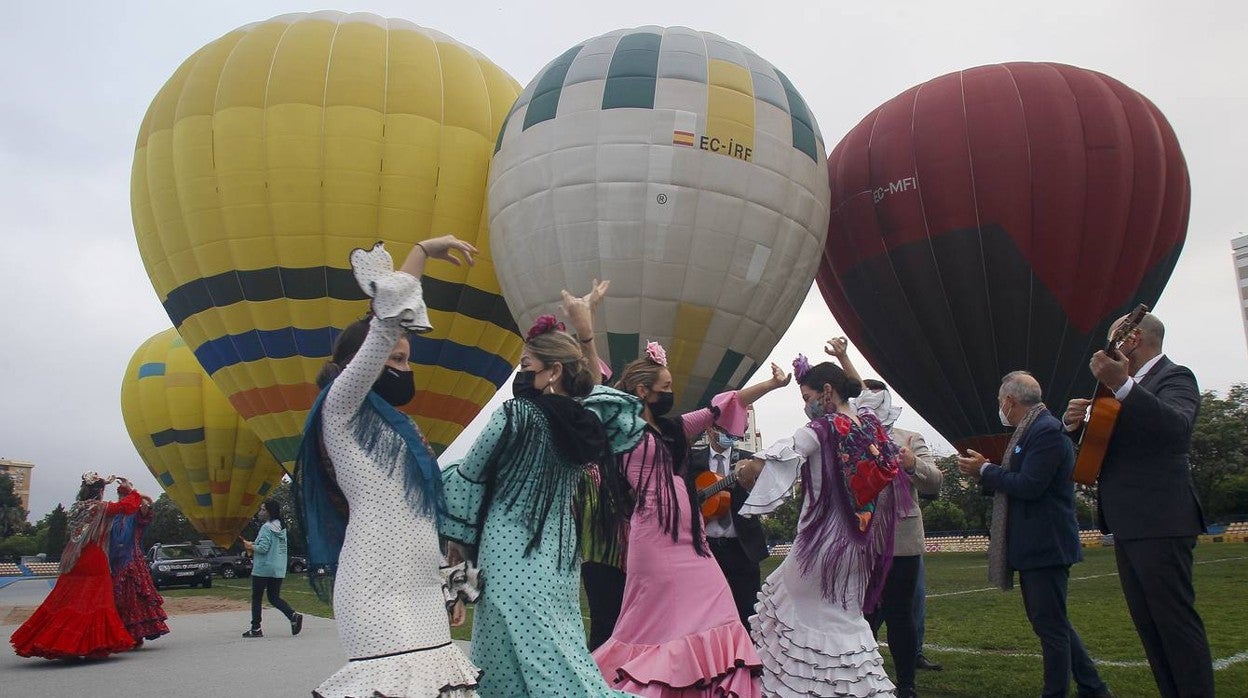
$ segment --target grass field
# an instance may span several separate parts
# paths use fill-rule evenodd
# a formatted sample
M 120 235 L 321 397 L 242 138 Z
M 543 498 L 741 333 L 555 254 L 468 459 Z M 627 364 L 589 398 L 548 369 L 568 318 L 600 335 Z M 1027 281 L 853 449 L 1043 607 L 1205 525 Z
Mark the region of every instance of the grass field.
M 1037 696 L 1042 674 L 1038 643 L 1027 622 L 1018 591 L 1004 592 L 988 588 L 984 553 L 945 553 L 927 556 L 928 609 L 926 655 L 944 664 L 944 672 L 919 672 L 918 687 L 923 698 L 1012 697 Z M 1138 639 L 1132 626 L 1117 580 L 1112 549 L 1085 549 L 1085 561 L 1072 568 L 1069 601 L 1070 617 L 1111 688 L 1121 698 L 1146 698 L 1157 694 Z M 1197 546 L 1195 580 L 1199 609 L 1205 622 L 1215 662 L 1218 697 L 1248 697 L 1248 544 L 1211 544 Z M 288 579 L 283 594 L 299 611 L 332 618 L 332 609 L 316 600 L 300 577 Z M 250 580 L 217 580 L 211 590 L 165 590 L 166 595 L 218 596 L 249 600 Z M 469 639 L 470 624 L 453 632 L 457 639 Z M 777 558 L 764 563 L 764 576 L 780 564 Z

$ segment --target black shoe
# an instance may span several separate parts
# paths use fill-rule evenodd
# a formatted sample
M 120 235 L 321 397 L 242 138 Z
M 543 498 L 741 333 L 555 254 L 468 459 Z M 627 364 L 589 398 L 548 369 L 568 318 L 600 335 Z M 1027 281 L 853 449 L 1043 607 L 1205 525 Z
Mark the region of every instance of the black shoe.
M 241 637 L 248 638 L 258 638 L 263 637 L 263 633 L 261 629 L 257 628 L 253 628 L 243 633 Z
M 1085 691 L 1080 689 L 1077 694 L 1077 698 L 1115 698 L 1113 693 L 1109 690 L 1108 686 L 1104 688 L 1096 691 Z
M 919 698 L 915 688 L 913 687 L 898 688 L 895 693 L 895 698 Z
M 916 662 L 916 668 L 920 670 L 937 671 L 943 671 L 943 665 L 932 661 L 926 658 L 923 654 L 918 654 Z
M 294 613 L 290 622 L 291 624 L 292 635 L 297 635 L 301 632 L 303 621 L 303 616 L 299 613 Z

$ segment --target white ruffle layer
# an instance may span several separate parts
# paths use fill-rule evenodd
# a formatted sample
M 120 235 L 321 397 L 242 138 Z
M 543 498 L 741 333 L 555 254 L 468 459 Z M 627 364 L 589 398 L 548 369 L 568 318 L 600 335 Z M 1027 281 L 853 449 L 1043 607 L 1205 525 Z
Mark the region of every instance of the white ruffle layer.
M 382 319 L 398 318 L 401 325 L 409 331 L 420 333 L 428 332 L 432 329 L 424 301 L 421 281 L 408 273 L 394 270 L 392 258 L 379 241 L 371 250 L 357 249 L 350 254 L 350 260 L 356 280 L 360 287 L 372 300 L 371 307 L 375 316 Z
M 313 694 L 316 698 L 477 698 L 476 686 L 481 672 L 453 642 L 444 647 L 381 658 L 350 662 L 318 687 Z
M 755 615 L 750 619 L 751 633 L 764 668 L 762 681 L 764 695 L 783 698 L 814 696 L 819 698 L 844 697 L 863 698 L 894 695 L 894 686 L 887 676 L 876 640 L 867 632 L 854 635 L 822 633 L 809 628 L 795 628 L 781 619 L 795 615 L 786 586 L 769 581 L 761 589 Z

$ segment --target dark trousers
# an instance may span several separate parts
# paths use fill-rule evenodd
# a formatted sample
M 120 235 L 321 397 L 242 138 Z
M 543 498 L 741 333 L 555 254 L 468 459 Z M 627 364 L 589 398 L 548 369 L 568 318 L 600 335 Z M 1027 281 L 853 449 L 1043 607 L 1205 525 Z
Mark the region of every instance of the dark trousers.
M 1192 581 L 1194 537 L 1176 537 L 1115 542 L 1115 553 L 1120 581 L 1130 614 L 1142 643 L 1160 693 L 1165 698 L 1214 697 L 1214 681 L 1211 654 L 1203 622 L 1195 607 L 1195 594 Z
M 730 588 L 742 625 L 749 631 L 749 617 L 754 614 L 754 609 L 761 586 L 761 572 L 759 563 L 752 561 L 745 552 L 739 540 L 731 537 L 713 537 L 708 539 L 711 551 L 722 571 Z
M 591 652 L 605 642 L 612 634 L 621 609 L 626 577 L 625 573 L 617 567 L 599 562 L 584 562 L 581 567 L 581 576 L 590 612 L 590 623 L 588 647 Z
M 921 556 L 895 556 L 883 589 L 881 606 L 868 615 L 867 619 L 874 635 L 882 624 L 887 624 L 887 640 L 895 669 L 897 688 L 903 692 L 913 689 L 915 685 L 916 662 L 918 651 L 913 610 L 914 593 Z
M 267 592 L 269 603 L 285 615 L 288 620 L 293 618 L 295 612 L 286 601 L 281 598 L 280 594 L 283 578 L 262 577 L 253 575 L 251 579 L 252 585 L 252 612 L 251 625 L 252 629 L 259 629 L 261 625 L 261 604 L 262 598 Z
M 1067 594 L 1070 566 L 1055 566 L 1019 571 L 1020 585 L 1025 609 L 1034 632 L 1040 640 L 1043 659 L 1044 679 L 1042 696 L 1046 698 L 1053 696 L 1067 697 L 1072 673 L 1080 692 L 1094 692 L 1104 690 L 1105 686 L 1075 629 L 1070 623 L 1067 614 Z
M 917 655 L 922 655 L 925 636 L 926 601 L 925 566 L 923 557 L 919 555 L 918 568 L 913 599 L 913 611 L 916 639 L 916 651 Z

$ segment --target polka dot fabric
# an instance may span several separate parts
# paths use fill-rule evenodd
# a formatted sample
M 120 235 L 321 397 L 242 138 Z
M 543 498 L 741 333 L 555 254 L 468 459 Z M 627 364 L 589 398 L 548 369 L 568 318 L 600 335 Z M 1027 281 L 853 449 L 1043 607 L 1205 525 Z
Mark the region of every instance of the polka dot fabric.
M 524 556 L 531 534 L 524 520 L 525 497 L 537 496 L 532 478 L 524 483 L 507 482 L 531 469 L 505 460 L 497 469 L 498 488 L 520 485 L 520 492 L 512 507 L 503 499 L 495 499 L 482 524 L 478 519 L 490 456 L 506 435 L 503 454 L 535 453 L 546 467 L 573 467 L 560 461 L 550 439 L 550 427 L 541 411 L 526 400 L 515 400 L 497 410 L 461 464 L 449 467 L 443 474 L 449 516 L 443 523 L 442 534 L 469 544 L 479 539 L 478 561 L 485 579 L 483 594 L 475 609 L 471 660 L 484 670 L 478 690 L 482 698 L 529 696 L 548 698 L 576 698 L 628 695 L 609 688 L 587 650 L 580 610 L 579 560 L 572 511 L 573 488 L 567 486 L 556 499 L 555 508 L 546 519 L 539 548 Z M 517 413 L 517 421 L 528 426 L 510 431 L 506 429 L 508 406 Z M 538 440 L 538 444 L 522 444 L 520 440 Z
M 349 502 L 351 514 L 335 580 L 334 605 L 340 639 L 350 663 L 319 686 L 314 695 L 323 698 L 359 698 L 379 696 L 469 698 L 477 695 L 475 688 L 480 672 L 451 641 L 439 569 L 442 560 L 434 519 L 413 512 L 406 499 L 401 465 L 392 469 L 390 463 L 375 463 L 359 446 L 352 433 L 352 418 L 357 414 L 402 332 L 400 318 L 373 319 L 369 334 L 358 353 L 333 384 L 325 400 L 322 417 L 325 446 L 335 467 L 338 484 Z M 412 312 L 423 315 L 423 304 Z

